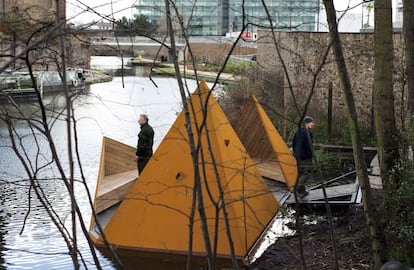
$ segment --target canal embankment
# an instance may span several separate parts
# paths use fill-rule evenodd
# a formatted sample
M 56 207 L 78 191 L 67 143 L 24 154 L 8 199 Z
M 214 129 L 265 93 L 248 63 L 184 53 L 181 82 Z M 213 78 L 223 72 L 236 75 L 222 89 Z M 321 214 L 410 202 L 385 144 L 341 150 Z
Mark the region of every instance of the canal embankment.
M 85 82 L 86 85 L 89 85 L 97 83 L 111 82 L 113 79 L 113 75 L 109 72 L 104 71 L 104 70 L 93 69 L 91 70 L 84 70 Z
M 242 76 L 242 71 L 250 67 L 255 66 L 255 62 L 236 61 L 232 60 L 227 63 L 226 67 L 222 70 L 222 65 L 214 64 L 210 64 L 205 62 L 197 63 L 195 69 L 191 62 L 185 63 L 180 63 L 180 73 L 184 78 L 193 79 L 204 80 L 208 82 L 217 82 L 223 83 L 234 82 L 240 80 Z M 148 66 L 152 67 L 152 75 L 167 77 L 176 77 L 176 72 L 173 64 L 171 63 L 159 61 L 155 61 L 151 59 L 143 58 L 133 58 L 128 61 L 128 64 L 134 66 Z

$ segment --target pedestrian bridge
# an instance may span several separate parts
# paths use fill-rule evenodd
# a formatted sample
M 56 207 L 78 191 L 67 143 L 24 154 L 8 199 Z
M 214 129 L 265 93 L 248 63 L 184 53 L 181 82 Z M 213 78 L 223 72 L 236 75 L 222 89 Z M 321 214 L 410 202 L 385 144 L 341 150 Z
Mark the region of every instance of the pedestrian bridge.
M 140 36 L 131 37 L 127 36 L 123 37 L 117 37 L 111 36 L 107 37 L 101 36 L 90 37 L 90 42 L 93 48 L 104 55 L 110 55 L 115 52 L 117 55 L 120 50 L 135 56 L 149 53 L 154 56 L 161 47 L 160 56 L 167 56 L 169 53 L 169 49 L 171 45 L 169 39 L 164 39 L 164 37 L 154 37 L 153 39 Z M 214 46 L 210 48 L 209 45 L 220 44 L 220 45 L 227 44 L 230 46 L 234 43 L 234 38 L 230 38 L 223 36 L 196 37 L 190 36 L 189 39 L 190 44 L 198 44 L 205 45 L 207 52 L 211 48 L 211 50 L 216 50 Z M 184 59 L 186 48 L 186 43 L 183 37 L 176 37 L 176 46 L 180 62 Z M 257 44 L 253 42 L 238 41 L 245 47 L 257 48 Z M 244 59 L 236 59 L 239 60 L 246 60 L 250 61 L 253 60 L 253 54 L 249 59 L 245 59 L 246 56 L 241 57 Z
M 139 47 L 158 47 L 163 46 L 169 48 L 171 45 L 168 38 L 164 43 L 161 38 L 159 39 L 156 38 L 152 39 L 144 37 L 136 36 L 138 37 L 96 37 L 91 39 L 90 41 L 93 46 L 99 46 L 122 47 L 132 47 L 130 46 Z M 176 41 L 176 47 L 183 50 L 185 46 L 185 42 Z
M 153 39 L 142 37 L 95 37 L 90 39 L 90 44 L 94 49 L 104 53 L 109 54 L 114 52 L 123 51 L 134 56 L 138 55 L 142 55 L 146 52 L 152 52 L 149 54 L 155 54 L 161 48 L 159 55 L 170 58 L 170 51 L 171 44 L 167 38 L 163 43 L 161 37 L 158 42 L 157 39 Z M 183 61 L 184 59 L 185 44 L 179 40 L 177 40 L 176 43 L 177 54 L 179 61 Z

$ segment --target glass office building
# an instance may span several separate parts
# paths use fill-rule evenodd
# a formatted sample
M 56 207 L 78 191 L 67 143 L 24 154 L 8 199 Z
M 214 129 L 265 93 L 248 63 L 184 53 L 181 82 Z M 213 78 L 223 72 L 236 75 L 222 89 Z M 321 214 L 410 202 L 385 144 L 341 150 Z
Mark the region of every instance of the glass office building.
M 265 0 L 266 6 L 271 17 L 273 26 L 279 31 L 317 31 L 317 24 L 321 1 L 319 0 Z M 261 0 L 245 0 L 244 14 L 247 22 L 251 23 L 247 31 L 256 32 L 258 28 L 262 26 L 266 27 L 270 26 L 269 19 Z M 243 24 L 242 21 L 242 0 L 230 0 L 230 8 L 229 12 L 230 16 L 230 31 L 236 32 L 241 30 Z
M 229 32 L 238 32 L 242 30 L 243 19 L 242 16 L 242 0 L 176 0 L 175 4 L 179 13 L 183 16 L 185 22 L 189 21 L 188 26 L 190 35 L 207 36 L 219 36 L 224 35 Z M 278 30 L 285 31 L 316 31 L 317 27 L 317 17 L 319 13 L 320 0 L 265 0 L 267 7 L 272 18 L 273 24 Z M 255 32 L 262 26 L 269 27 L 269 21 L 261 0 L 244 0 L 245 20 L 251 24 L 246 31 Z M 160 25 L 165 20 L 165 13 L 164 0 L 138 0 L 136 7 L 136 15 L 146 15 L 152 23 Z
M 228 17 L 229 13 L 228 11 L 229 7 L 228 6 L 229 0 L 176 0 L 175 4 L 178 11 L 182 16 L 187 27 L 190 35 L 199 36 L 217 36 L 224 35 L 228 32 L 229 22 Z M 157 25 L 165 24 L 165 11 L 164 0 L 138 0 L 135 15 L 144 15 L 148 17 L 151 22 Z M 171 6 L 172 14 L 175 15 L 174 7 Z

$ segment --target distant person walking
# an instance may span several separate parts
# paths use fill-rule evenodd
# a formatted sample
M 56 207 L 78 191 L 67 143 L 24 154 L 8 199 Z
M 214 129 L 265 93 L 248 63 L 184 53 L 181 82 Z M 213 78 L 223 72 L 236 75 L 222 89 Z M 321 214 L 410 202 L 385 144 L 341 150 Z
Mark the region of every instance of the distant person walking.
M 306 190 L 306 182 L 308 181 L 309 175 L 313 168 L 313 164 L 312 157 L 313 159 L 312 150 L 312 146 L 314 139 L 313 135 L 312 130 L 315 124 L 312 117 L 307 116 L 303 119 L 305 126 L 295 132 L 292 143 L 293 152 L 297 161 L 298 165 L 299 175 L 297 186 L 297 194 L 301 197 L 305 197 L 308 193 Z M 307 132 L 310 134 L 308 139 Z
M 138 122 L 141 127 L 140 133 L 138 135 L 138 140 L 135 161 L 136 159 L 139 174 L 141 174 L 145 167 L 148 162 L 153 154 L 153 145 L 154 133 L 153 129 L 149 124 L 149 119 L 147 115 L 141 114 Z

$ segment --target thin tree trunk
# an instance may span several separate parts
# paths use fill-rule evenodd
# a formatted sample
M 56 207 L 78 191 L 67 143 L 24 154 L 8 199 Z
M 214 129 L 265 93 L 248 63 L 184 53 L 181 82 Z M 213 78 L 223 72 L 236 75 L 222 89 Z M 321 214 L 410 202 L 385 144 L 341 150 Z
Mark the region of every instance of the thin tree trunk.
M 324 0 L 325 9 L 326 9 L 330 37 L 332 41 L 332 48 L 336 63 L 341 86 L 343 92 L 347 118 L 352 141 L 354 157 L 358 180 L 362 193 L 362 197 L 365 215 L 370 231 L 375 269 L 379 269 L 385 258 L 384 251 L 384 236 L 383 231 L 376 208 L 373 197 L 366 168 L 360 131 L 358 125 L 358 118 L 353 96 L 351 83 L 343 53 L 339 35 L 335 8 L 334 7 L 333 0 Z
M 72 138 L 71 115 L 71 107 L 72 103 L 68 87 L 67 87 L 66 64 L 65 32 L 66 25 L 65 6 L 66 0 L 56 0 L 56 13 L 57 23 L 60 24 L 59 31 L 59 38 L 61 58 L 61 71 L 62 73 L 61 78 L 63 91 L 65 95 L 66 103 L 66 114 L 67 136 L 68 158 L 70 174 L 69 178 L 70 184 L 71 212 L 73 249 L 69 251 L 73 261 L 74 265 L 74 269 L 79 269 L 77 240 L 76 221 L 76 206 L 74 186 L 74 165 L 72 149 Z
M 403 0 L 403 27 L 405 50 L 405 58 L 407 85 L 407 90 L 408 94 L 407 105 L 409 125 L 412 133 L 413 132 L 414 120 L 414 2 L 411 0 Z
M 376 0 L 375 3 L 375 65 L 374 88 L 374 112 L 377 137 L 377 143 L 380 165 L 381 177 L 386 191 L 391 192 L 398 186 L 400 177 L 394 170 L 400 159 L 398 133 L 396 128 L 395 115 L 393 85 L 393 39 L 392 16 L 392 5 L 391 0 Z
M 302 118 L 302 113 L 298 105 L 294 92 L 293 87 L 287 67 L 283 58 L 281 52 L 276 36 L 272 19 L 272 17 L 268 8 L 265 0 L 261 0 L 262 5 L 266 13 L 271 29 L 272 38 L 274 43 L 278 58 L 281 63 L 283 70 L 288 86 L 289 91 L 291 95 L 292 101 L 297 113 L 300 117 L 302 122 L 303 116 Z M 297 232 L 299 243 L 299 252 L 301 257 L 302 269 L 305 270 L 307 269 L 306 261 L 304 253 L 303 234 L 302 225 L 300 215 L 301 217 L 300 211 L 300 207 L 298 203 L 298 196 L 296 191 L 298 183 L 298 178 L 299 174 L 298 174 L 295 185 L 294 189 L 295 207 L 296 212 L 295 217 Z M 298 124 L 298 129 L 300 129 L 300 124 Z
M 177 57 L 175 42 L 174 30 L 172 24 L 170 5 L 169 0 L 165 0 L 165 4 L 167 25 L 171 45 L 169 54 L 172 57 L 175 70 L 175 73 L 179 88 L 184 110 L 187 129 L 193 164 L 194 172 L 194 187 L 196 190 L 198 207 L 198 211 L 200 216 L 201 227 L 203 234 L 203 238 L 206 250 L 208 266 L 208 269 L 213 270 L 214 260 L 212 256 L 212 249 L 206 214 L 204 206 L 204 201 L 202 192 L 201 179 L 199 165 L 199 152 L 196 146 L 192 126 L 190 112 L 189 108 L 187 104 L 187 99 Z

